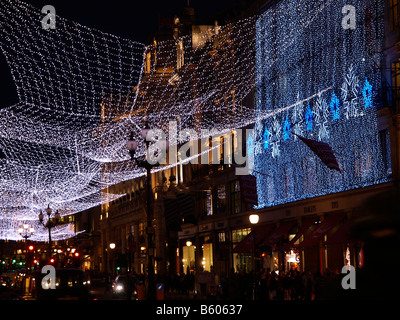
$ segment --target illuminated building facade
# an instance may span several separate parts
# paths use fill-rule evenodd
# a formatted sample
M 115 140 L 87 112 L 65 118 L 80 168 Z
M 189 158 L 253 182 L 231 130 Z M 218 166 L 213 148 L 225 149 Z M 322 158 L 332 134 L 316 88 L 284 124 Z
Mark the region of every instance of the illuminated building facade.
M 378 99 L 381 85 L 381 74 L 379 68 L 383 42 L 383 21 L 378 21 L 383 9 L 381 1 L 353 1 L 349 12 L 341 13 L 346 4 L 342 1 L 331 2 L 327 1 L 282 1 L 261 15 L 257 22 L 256 101 L 257 108 L 273 112 L 281 108 L 286 108 L 274 116 L 256 124 L 258 141 L 256 151 L 255 173 L 258 183 L 259 208 L 271 206 L 387 182 L 391 173 L 390 150 L 382 148 L 380 137 L 377 119 L 377 109 L 381 107 Z M 297 136 L 328 143 L 334 152 L 341 171 L 330 170 Z M 354 27 L 352 21 L 351 10 L 354 10 Z
M 303 270 L 323 272 L 327 268 L 337 272 L 346 262 L 357 267 L 361 266 L 360 255 L 362 245 L 350 242 L 348 227 L 362 214 L 362 203 L 376 194 L 398 189 L 399 171 L 399 132 L 397 68 L 398 64 L 398 10 L 392 1 L 269 1 L 257 22 L 256 89 L 256 108 L 269 111 L 274 115 L 267 119 L 256 123 L 255 169 L 253 175 L 257 177 L 258 211 L 260 216 L 259 229 L 262 236 L 257 235 L 257 256 L 261 256 L 261 266 L 288 270 L 293 264 Z M 327 143 L 335 154 L 340 170 L 331 170 L 299 137 Z M 242 255 L 251 250 L 242 246 L 235 250 Z

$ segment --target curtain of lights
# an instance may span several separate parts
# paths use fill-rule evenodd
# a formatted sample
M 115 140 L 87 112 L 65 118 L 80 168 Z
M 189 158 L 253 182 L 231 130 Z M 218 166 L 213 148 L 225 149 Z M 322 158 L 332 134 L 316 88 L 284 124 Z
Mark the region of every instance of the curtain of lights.
M 383 33 L 383 1 L 348 0 L 337 1 L 284 0 L 269 9 L 258 18 L 256 32 L 256 99 L 257 109 L 270 111 L 287 106 L 292 106 L 276 115 L 256 123 L 257 144 L 255 162 L 255 173 L 257 180 L 259 208 L 271 206 L 389 181 L 383 164 L 376 118 L 377 96 L 380 85 L 380 74 L 376 67 L 380 64 Z M 319 159 L 295 134 L 328 143 L 334 151 L 342 172 L 328 169 Z M 346 16 L 341 10 L 346 4 L 355 7 L 355 28 L 343 28 L 342 21 Z

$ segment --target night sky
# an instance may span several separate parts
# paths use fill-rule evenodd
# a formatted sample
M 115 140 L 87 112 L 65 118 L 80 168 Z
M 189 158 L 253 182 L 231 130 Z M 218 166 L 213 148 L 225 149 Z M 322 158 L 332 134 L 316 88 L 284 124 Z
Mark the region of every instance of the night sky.
M 179 15 L 187 5 L 188 0 L 115 0 L 109 1 L 87 0 L 25 0 L 40 10 L 45 5 L 49 4 L 55 7 L 57 15 L 96 29 L 136 41 L 147 43 L 149 38 L 157 31 L 159 15 L 172 18 L 175 15 Z M 244 0 L 190 0 L 190 7 L 195 8 L 196 24 L 212 24 L 216 17 L 221 17 L 228 9 L 236 6 L 243 5 Z M 15 87 L 8 66 L 6 65 L 4 56 L 0 53 L 0 82 L 1 86 L 0 95 L 0 109 L 17 102 L 17 97 Z M 225 24 L 220 18 L 220 24 Z

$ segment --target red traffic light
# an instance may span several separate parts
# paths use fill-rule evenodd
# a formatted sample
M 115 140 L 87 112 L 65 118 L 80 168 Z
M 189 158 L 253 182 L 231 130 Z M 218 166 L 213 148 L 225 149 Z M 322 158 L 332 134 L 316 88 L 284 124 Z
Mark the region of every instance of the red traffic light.
M 29 251 L 33 251 L 34 249 L 34 247 L 35 246 L 31 245 L 28 247 Z
M 74 255 L 76 256 L 74 257 L 79 257 L 79 253 L 77 252 L 76 251 Z
M 54 263 L 55 261 L 54 257 L 53 259 L 52 257 L 50 260 L 50 263 Z

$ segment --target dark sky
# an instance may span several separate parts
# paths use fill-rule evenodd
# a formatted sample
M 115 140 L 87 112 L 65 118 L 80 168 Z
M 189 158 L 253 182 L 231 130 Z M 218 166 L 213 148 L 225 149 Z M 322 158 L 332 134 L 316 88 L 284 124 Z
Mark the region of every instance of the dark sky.
M 159 14 L 160 15 L 172 18 L 176 13 L 178 16 L 187 5 L 187 0 L 113 0 L 109 1 L 89 0 L 25 0 L 40 9 L 45 5 L 49 4 L 55 7 L 57 15 L 82 24 L 89 27 L 93 27 L 105 32 L 113 34 L 136 41 L 145 42 L 157 30 Z M 236 4 L 240 3 L 244 0 L 190 0 L 190 7 L 195 8 L 196 20 L 196 24 L 212 24 L 216 16 L 219 15 Z M 17 97 L 9 69 L 5 62 L 5 57 L 0 53 L 0 109 L 17 102 Z M 219 24 L 223 24 L 222 20 Z

